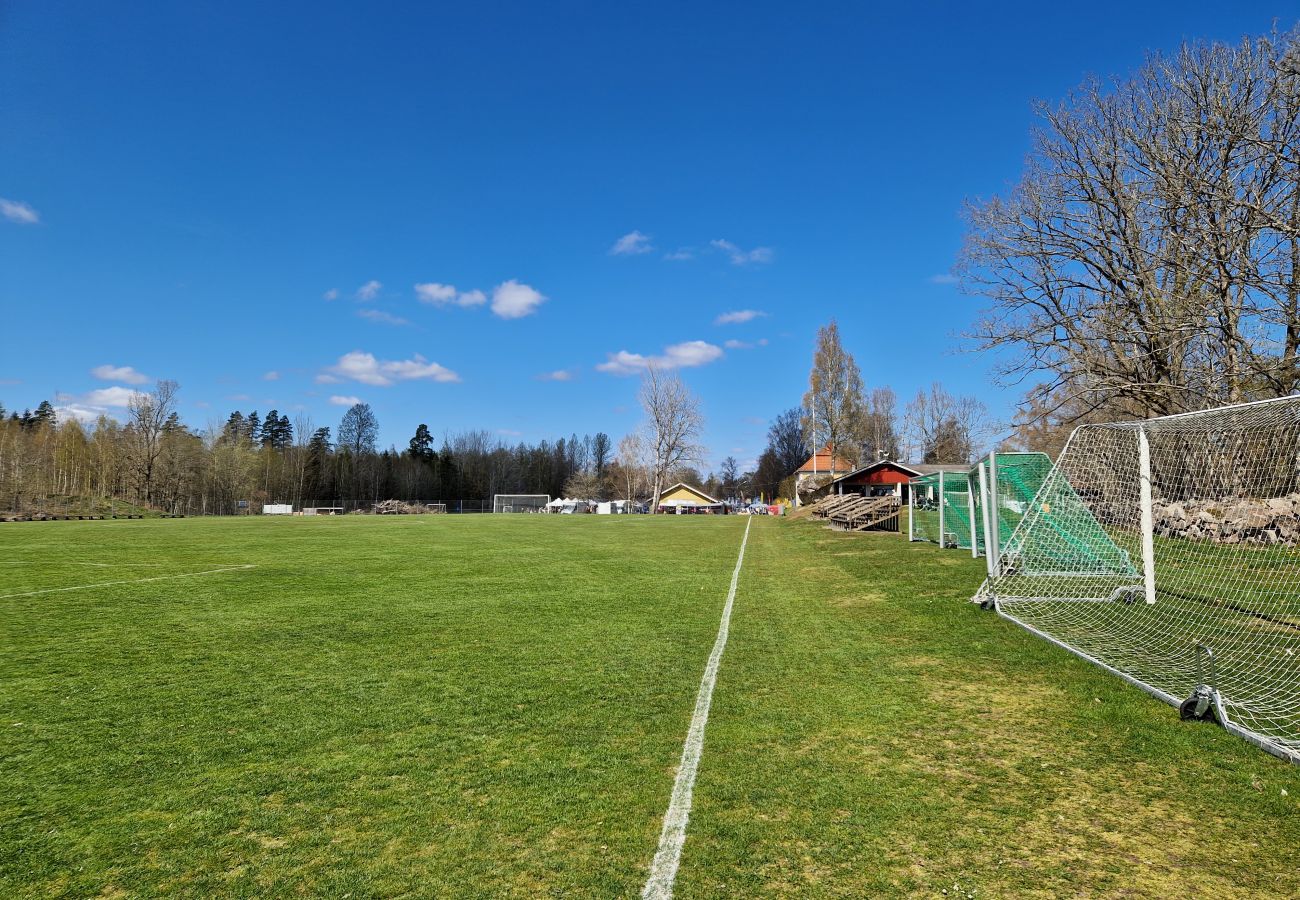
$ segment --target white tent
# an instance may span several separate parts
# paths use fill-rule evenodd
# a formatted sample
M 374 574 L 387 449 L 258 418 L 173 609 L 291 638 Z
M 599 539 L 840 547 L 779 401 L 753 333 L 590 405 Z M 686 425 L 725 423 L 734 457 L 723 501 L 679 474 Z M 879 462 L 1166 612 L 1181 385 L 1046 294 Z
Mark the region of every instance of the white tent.
M 613 514 L 629 514 L 631 505 L 629 501 L 621 500 L 599 502 L 596 507 L 596 513 L 604 515 Z
M 565 514 L 588 513 L 592 510 L 590 501 L 574 498 L 556 498 L 547 504 L 548 512 Z

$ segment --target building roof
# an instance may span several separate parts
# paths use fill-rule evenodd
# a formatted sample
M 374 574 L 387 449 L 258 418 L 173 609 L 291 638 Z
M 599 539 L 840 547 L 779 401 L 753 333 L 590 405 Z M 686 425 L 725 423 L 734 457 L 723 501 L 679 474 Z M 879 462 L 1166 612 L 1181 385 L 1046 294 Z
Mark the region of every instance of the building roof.
M 666 502 L 672 505 L 697 505 L 704 506 L 721 505 L 722 502 L 708 495 L 698 488 L 694 487 L 683 482 L 679 482 L 661 491 L 659 504 L 664 506 Z M 687 493 L 690 497 L 668 501 L 664 499 L 679 491 Z M 690 502 L 692 498 L 704 502 Z
M 840 456 L 833 455 L 830 443 L 828 443 L 814 454 L 796 471 L 800 473 L 809 472 L 825 473 L 829 474 L 850 472 L 856 467 L 855 463 Z
M 912 477 L 942 472 L 968 472 L 972 467 L 968 464 L 940 464 L 906 463 L 885 459 L 877 461 L 844 474 L 827 484 L 828 488 L 840 482 L 850 480 L 861 476 L 874 470 L 888 467 L 896 469 Z

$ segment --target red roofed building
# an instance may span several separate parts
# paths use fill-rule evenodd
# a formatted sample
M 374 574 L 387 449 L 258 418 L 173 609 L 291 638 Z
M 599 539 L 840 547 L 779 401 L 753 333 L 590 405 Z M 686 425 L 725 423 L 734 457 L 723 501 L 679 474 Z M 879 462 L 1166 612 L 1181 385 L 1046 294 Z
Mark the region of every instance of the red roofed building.
M 858 468 L 857 464 L 833 452 L 829 443 L 815 453 L 795 472 L 795 504 L 799 505 L 799 495 L 823 486 L 834 479 L 854 471 Z

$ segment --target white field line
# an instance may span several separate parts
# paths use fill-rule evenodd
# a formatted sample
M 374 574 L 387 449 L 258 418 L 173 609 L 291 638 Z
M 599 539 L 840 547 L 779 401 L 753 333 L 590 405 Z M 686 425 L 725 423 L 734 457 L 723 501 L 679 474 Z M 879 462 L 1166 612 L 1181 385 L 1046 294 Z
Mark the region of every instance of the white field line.
M 193 572 L 136 579 L 122 580 L 55 588 L 51 588 L 11 594 L 0 595 L 0 600 L 26 597 L 44 594 L 122 585 L 143 583 L 200 576 L 255 568 L 255 564 L 243 564 Z
M 747 523 L 723 612 L 718 633 L 701 681 L 692 719 L 686 738 L 669 805 L 665 815 L 658 848 L 651 865 L 649 877 L 642 892 L 642 900 L 670 900 L 683 848 L 692 803 L 693 789 L 704 744 L 705 733 L 717 674 L 729 634 L 729 625 L 752 518 Z

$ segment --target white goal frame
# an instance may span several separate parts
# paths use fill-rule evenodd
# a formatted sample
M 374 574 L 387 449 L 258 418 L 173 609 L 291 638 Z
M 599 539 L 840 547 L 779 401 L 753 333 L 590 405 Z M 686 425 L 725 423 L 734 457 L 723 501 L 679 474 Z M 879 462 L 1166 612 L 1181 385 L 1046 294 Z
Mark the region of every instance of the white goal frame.
M 549 494 L 495 494 L 493 498 L 493 513 L 535 513 L 544 512 L 551 499 Z
M 989 576 L 974 599 L 1016 624 L 1178 708 L 1183 719 L 1213 719 L 1238 736 L 1293 763 L 1300 763 L 1300 397 L 1294 396 L 1137 421 L 1078 426 L 1019 523 L 989 563 Z

